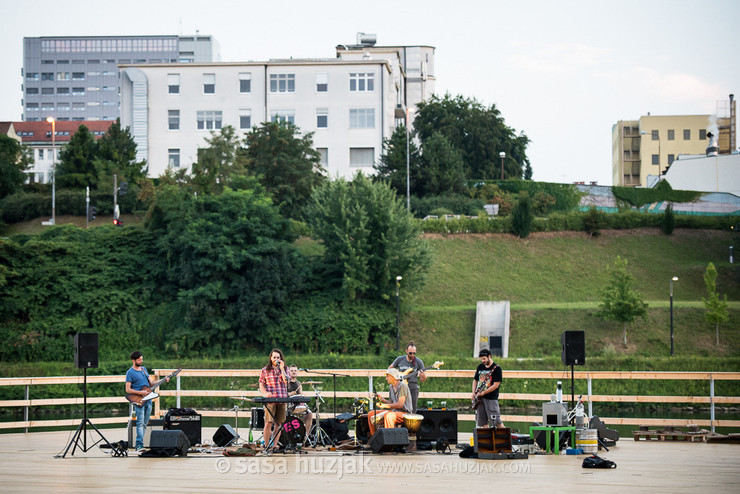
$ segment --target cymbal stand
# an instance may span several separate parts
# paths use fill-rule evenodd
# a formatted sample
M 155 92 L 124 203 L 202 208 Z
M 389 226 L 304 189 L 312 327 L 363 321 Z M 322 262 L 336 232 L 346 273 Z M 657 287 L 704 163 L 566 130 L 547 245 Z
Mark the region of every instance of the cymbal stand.
M 232 442 L 228 444 L 231 445 L 239 445 L 240 441 L 243 443 L 246 441 L 242 440 L 239 434 L 238 418 L 239 412 L 239 404 L 237 404 L 229 411 L 234 411 L 235 413 L 235 424 L 236 436 Z M 239 403 L 243 403 L 243 401 Z
M 334 442 L 330 436 L 325 432 L 321 426 L 320 415 L 320 409 L 321 403 L 325 403 L 323 398 L 318 390 L 312 385 L 311 386 L 316 395 L 317 399 L 316 404 L 316 414 L 314 427 L 312 428 L 313 432 L 313 437 L 309 437 L 309 441 L 312 447 L 316 447 L 320 444 L 323 446 L 334 445 Z

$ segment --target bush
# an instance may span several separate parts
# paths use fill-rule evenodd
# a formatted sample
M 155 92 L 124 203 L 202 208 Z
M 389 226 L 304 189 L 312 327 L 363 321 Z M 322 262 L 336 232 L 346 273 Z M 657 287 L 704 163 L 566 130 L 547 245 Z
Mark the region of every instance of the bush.
M 531 199 L 527 194 L 523 194 L 517 203 L 512 213 L 512 232 L 521 238 L 526 238 L 531 231 L 534 218 Z
M 431 212 L 437 209 L 443 209 L 451 211 L 453 214 L 470 215 L 468 216 L 477 215 L 480 210 L 484 209 L 484 201 L 480 199 L 474 199 L 461 195 L 450 195 L 446 196 L 440 195 L 435 196 L 425 196 L 420 198 L 415 196 L 411 197 L 411 207 L 412 211 L 416 217 L 422 218 L 433 213 Z
M 603 216 L 604 218 L 604 213 L 600 212 L 596 207 L 591 207 L 584 217 L 583 222 L 583 227 L 586 232 L 591 236 L 599 236 L 601 227 L 604 223 Z
M 664 234 L 668 235 L 672 234 L 675 226 L 675 217 L 672 209 L 672 205 L 669 203 L 666 208 L 661 221 L 661 229 Z

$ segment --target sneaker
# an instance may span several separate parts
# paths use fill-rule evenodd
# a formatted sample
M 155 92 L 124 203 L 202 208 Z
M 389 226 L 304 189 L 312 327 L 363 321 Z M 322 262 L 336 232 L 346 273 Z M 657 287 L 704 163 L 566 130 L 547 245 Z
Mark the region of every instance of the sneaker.
M 135 451 L 142 451 L 144 449 L 143 446 L 136 446 L 135 449 Z

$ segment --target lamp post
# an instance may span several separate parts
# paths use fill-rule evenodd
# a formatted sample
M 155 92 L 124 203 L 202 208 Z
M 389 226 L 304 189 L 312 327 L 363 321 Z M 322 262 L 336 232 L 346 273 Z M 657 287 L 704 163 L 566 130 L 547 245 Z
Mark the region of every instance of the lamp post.
M 400 347 L 400 281 L 402 280 L 402 276 L 396 276 L 396 285 L 397 319 L 396 321 L 397 325 L 397 339 L 396 350 L 398 351 Z
M 52 127 L 52 217 L 51 221 L 52 225 L 55 225 L 55 163 L 56 159 L 55 138 L 55 119 L 52 117 L 47 117 L 47 122 L 51 123 Z
M 504 161 L 506 157 L 506 153 L 502 151 L 502 152 L 499 153 L 499 155 L 501 159 L 501 179 L 503 182 L 504 178 Z
M 404 119 L 406 130 L 406 185 L 407 207 L 407 211 L 410 211 L 410 141 L 409 118 L 410 112 L 414 110 L 414 107 L 409 107 L 405 108 L 399 106 L 395 111 L 395 118 L 400 119 Z
M 670 355 L 673 356 L 674 354 L 674 331 L 673 329 L 674 325 L 673 320 L 674 322 L 673 315 L 673 283 L 680 278 L 674 276 L 670 281 L 670 340 L 671 346 Z

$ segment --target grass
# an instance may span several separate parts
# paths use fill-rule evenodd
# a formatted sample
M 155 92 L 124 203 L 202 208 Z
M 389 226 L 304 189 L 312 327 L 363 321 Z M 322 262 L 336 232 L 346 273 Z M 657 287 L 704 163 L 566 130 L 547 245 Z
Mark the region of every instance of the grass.
M 35 235 L 41 234 L 45 230 L 50 227 L 42 225 L 42 221 L 47 221 L 51 218 L 43 217 L 28 221 L 11 224 L 4 230 L 4 235 L 9 236 L 18 234 Z M 56 218 L 56 225 L 63 225 L 72 224 L 82 228 L 86 228 L 86 220 L 84 216 L 58 215 Z M 141 223 L 143 220 L 143 216 L 130 214 L 122 214 L 120 218 L 124 226 Z M 98 215 L 88 226 L 93 227 L 113 224 L 113 216 L 102 216 Z

